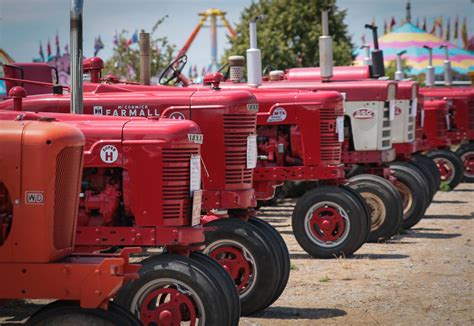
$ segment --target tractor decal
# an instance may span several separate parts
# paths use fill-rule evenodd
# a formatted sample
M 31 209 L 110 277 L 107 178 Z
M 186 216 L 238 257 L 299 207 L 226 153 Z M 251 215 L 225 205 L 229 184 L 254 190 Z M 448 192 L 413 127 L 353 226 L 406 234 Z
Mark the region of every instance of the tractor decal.
M 356 119 L 366 120 L 367 119 L 371 119 L 374 117 L 375 113 L 371 110 L 364 108 L 357 110 L 353 113 L 353 117 Z
M 100 151 L 100 157 L 103 162 L 109 164 L 111 164 L 117 161 L 118 157 L 118 150 L 115 146 L 111 145 L 104 145 Z
M 287 116 L 287 113 L 285 109 L 280 107 L 277 107 L 273 112 L 271 116 L 270 115 L 266 122 L 281 122 L 285 120 Z
M 44 200 L 45 202 L 44 196 L 44 192 L 42 191 L 26 191 L 25 194 L 25 200 L 26 204 L 31 205 L 44 205 Z

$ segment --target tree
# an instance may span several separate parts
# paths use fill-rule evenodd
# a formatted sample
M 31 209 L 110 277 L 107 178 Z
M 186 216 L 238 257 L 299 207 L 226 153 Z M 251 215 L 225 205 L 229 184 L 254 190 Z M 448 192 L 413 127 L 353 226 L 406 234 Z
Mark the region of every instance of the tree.
M 128 37 L 129 33 L 127 30 L 122 30 L 119 34 L 115 35 L 113 53 L 110 59 L 105 62 L 105 72 L 113 74 L 119 78 L 131 81 L 138 81 L 139 75 L 139 66 L 140 54 L 138 44 L 136 38 L 132 36 Z M 150 34 L 151 58 L 151 74 L 152 78 L 157 76 L 172 60 L 175 48 L 175 45 L 171 45 L 166 37 L 157 37 L 155 35 L 159 27 L 167 17 L 167 15 L 156 22 Z
M 322 32 L 320 8 L 330 7 L 329 18 L 329 25 L 330 33 L 333 37 L 333 47 L 334 53 L 333 57 L 335 65 L 348 65 L 352 63 L 353 59 L 352 51 L 354 46 L 351 42 L 344 19 L 346 14 L 346 10 L 338 10 L 334 0 L 310 0 L 306 1 L 288 0 L 259 0 L 258 2 L 254 2 L 242 12 L 240 21 L 236 27 L 237 37 L 229 40 L 232 46 L 225 51 L 223 62 L 227 62 L 227 57 L 231 55 L 245 55 L 245 51 L 249 46 L 249 21 L 259 15 L 263 15 L 263 19 L 257 23 L 259 49 L 262 51 L 262 66 L 270 65 L 274 69 L 281 69 L 306 66 L 319 66 L 319 52 L 318 39 Z

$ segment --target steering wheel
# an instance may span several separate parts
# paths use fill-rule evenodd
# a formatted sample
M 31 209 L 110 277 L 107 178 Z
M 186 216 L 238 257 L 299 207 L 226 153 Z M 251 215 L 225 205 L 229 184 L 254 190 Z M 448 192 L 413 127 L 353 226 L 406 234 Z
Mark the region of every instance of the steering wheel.
M 170 85 L 172 82 L 173 86 L 179 82 L 184 82 L 183 77 L 181 74 L 182 71 L 187 62 L 187 55 L 182 55 L 170 63 L 160 76 L 159 81 L 159 85 Z

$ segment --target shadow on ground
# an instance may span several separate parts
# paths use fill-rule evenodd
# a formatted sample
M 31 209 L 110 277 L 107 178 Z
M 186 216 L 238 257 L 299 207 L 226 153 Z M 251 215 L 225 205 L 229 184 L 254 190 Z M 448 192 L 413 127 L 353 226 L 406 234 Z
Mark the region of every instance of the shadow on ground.
M 345 258 L 348 259 L 369 259 L 374 260 L 393 259 L 405 259 L 410 257 L 409 255 L 399 254 L 354 254 Z M 290 259 L 312 259 L 312 258 L 309 254 L 303 253 L 297 253 L 291 254 L 290 252 Z
M 263 311 L 255 314 L 251 316 L 252 318 L 279 319 L 311 319 L 313 320 L 330 318 L 348 315 L 344 310 L 337 309 L 313 308 L 300 308 L 278 307 L 269 307 Z
M 425 219 L 444 219 L 463 220 L 467 220 L 474 219 L 474 213 L 471 213 L 471 215 L 426 215 L 422 218 Z

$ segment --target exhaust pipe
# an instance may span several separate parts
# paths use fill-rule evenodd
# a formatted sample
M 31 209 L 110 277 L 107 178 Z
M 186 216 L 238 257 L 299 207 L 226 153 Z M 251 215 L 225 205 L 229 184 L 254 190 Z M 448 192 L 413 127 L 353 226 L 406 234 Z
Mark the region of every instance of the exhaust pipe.
M 429 63 L 427 68 L 426 69 L 426 73 L 425 82 L 426 86 L 430 87 L 434 86 L 435 82 L 435 70 L 433 66 L 432 65 L 432 48 L 428 46 L 424 45 L 423 48 L 427 49 L 429 53 Z
M 246 51 L 247 57 L 247 82 L 250 87 L 259 87 L 262 83 L 262 71 L 261 52 L 258 48 L 257 43 L 257 21 L 262 18 L 258 15 L 256 18 L 250 21 L 249 28 L 250 44 L 250 48 Z
M 445 44 L 439 47 L 440 49 L 443 48 L 445 49 L 445 53 L 444 70 L 444 77 L 445 85 L 447 86 L 451 86 L 452 84 L 452 74 L 451 63 L 449 59 L 449 57 L 448 46 Z
M 402 55 L 406 53 L 406 50 L 400 51 L 402 52 L 397 53 L 397 57 L 396 61 L 397 69 L 395 73 L 395 80 L 400 81 L 404 79 L 405 77 L 403 72 L 402 61 Z
M 322 9 L 321 12 L 321 18 L 322 34 L 319 38 L 319 50 L 320 70 L 320 74 L 323 81 L 328 81 L 333 75 L 333 59 L 332 38 L 329 34 L 328 9 Z
M 372 61 L 370 57 L 370 45 L 366 44 L 364 44 L 359 48 L 365 50 L 365 57 L 363 59 L 363 65 L 366 66 L 370 66 L 372 65 Z
M 82 20 L 83 10 L 83 0 L 71 0 L 70 17 L 70 51 L 71 49 L 70 58 L 71 80 L 71 97 L 70 112 L 74 114 L 83 114 L 83 24 Z
M 383 51 L 379 49 L 378 39 L 377 26 L 368 24 L 367 25 L 366 23 L 365 28 L 370 29 L 372 30 L 373 36 L 374 49 L 372 52 L 372 76 L 375 78 L 383 77 L 385 74 L 384 62 L 383 55 Z

